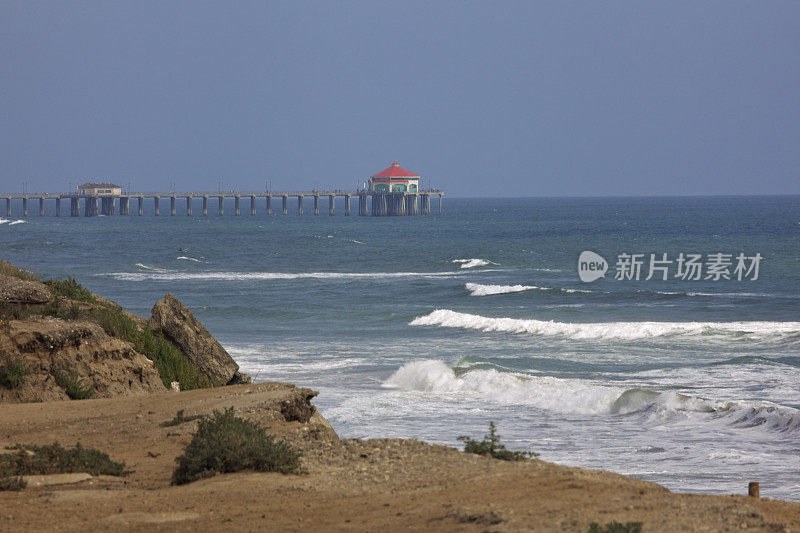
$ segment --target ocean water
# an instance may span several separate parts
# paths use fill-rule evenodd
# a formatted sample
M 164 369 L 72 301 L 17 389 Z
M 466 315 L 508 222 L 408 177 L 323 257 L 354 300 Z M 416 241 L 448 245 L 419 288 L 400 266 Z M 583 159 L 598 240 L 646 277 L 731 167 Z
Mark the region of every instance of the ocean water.
M 744 493 L 748 481 L 759 480 L 763 496 L 800 501 L 800 197 L 763 197 L 548 199 L 446 199 L 443 216 L 382 218 L 344 217 L 341 204 L 335 217 L 291 214 L 266 216 L 262 204 L 257 215 L 226 216 L 186 217 L 179 204 L 179 216 L 146 216 L 81 218 L 32 217 L 0 219 L 0 257 L 50 277 L 73 276 L 87 287 L 146 317 L 158 298 L 169 291 L 188 305 L 244 369 L 258 380 L 289 381 L 321 391 L 314 403 L 342 437 L 412 437 L 455 446 L 459 435 L 482 436 L 493 420 L 508 447 L 539 452 L 542 459 L 567 465 L 606 469 L 657 482 L 679 492 Z M 619 253 L 667 254 L 674 259 L 681 253 L 762 255 L 758 280 L 679 280 L 644 280 L 615 280 L 613 266 Z M 583 250 L 595 251 L 611 263 L 612 270 L 596 282 L 582 283 L 577 274 L 577 258 Z

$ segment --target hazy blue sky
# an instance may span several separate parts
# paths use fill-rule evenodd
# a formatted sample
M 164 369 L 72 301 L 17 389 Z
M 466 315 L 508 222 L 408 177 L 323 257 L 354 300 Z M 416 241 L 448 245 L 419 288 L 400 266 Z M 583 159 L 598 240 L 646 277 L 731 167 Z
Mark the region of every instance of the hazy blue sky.
M 315 183 L 344 189 L 396 160 L 454 196 L 627 195 L 800 193 L 800 2 L 532 2 L 216 2 L 0 1 L 0 190 L 18 191 L 25 180 L 29 190 L 63 190 L 72 182 L 105 177 L 137 190 L 167 189 L 173 180 L 178 190 L 216 190 L 223 179 L 225 188 L 262 189 L 269 179 L 274 190 L 309 188 Z

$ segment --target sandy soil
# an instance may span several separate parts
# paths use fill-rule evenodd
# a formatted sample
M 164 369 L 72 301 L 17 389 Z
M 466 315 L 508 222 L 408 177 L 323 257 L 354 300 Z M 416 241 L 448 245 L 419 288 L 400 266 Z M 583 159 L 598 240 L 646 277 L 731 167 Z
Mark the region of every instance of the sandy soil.
M 326 531 L 330 530 L 539 531 L 587 531 L 590 523 L 643 521 L 645 531 L 800 531 L 800 503 L 749 498 L 674 494 L 657 485 L 606 472 L 563 467 L 540 461 L 509 463 L 463 453 L 454 449 L 407 439 L 340 440 L 318 413 L 307 422 L 287 421 L 287 407 L 309 396 L 307 389 L 273 383 L 129 397 L 0 406 L 0 446 L 18 443 L 46 444 L 56 440 L 69 447 L 79 441 L 126 462 L 135 472 L 127 478 L 97 477 L 68 485 L 30 486 L 23 492 L 0 492 L 0 530 L 135 530 L 162 531 L 225 530 Z M 161 427 L 181 409 L 192 415 L 232 406 L 242 415 L 257 420 L 302 451 L 307 475 L 288 475 L 249 472 L 223 475 L 182 486 L 169 485 L 174 462 L 196 427 L 195 421 L 175 427 Z

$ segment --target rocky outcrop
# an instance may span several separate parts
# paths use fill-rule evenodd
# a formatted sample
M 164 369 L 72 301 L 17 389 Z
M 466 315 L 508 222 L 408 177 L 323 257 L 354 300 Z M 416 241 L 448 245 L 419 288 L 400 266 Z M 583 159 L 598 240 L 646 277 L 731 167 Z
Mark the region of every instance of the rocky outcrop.
M 220 344 L 193 315 L 186 306 L 169 293 L 154 305 L 150 325 L 152 329 L 159 330 L 177 346 L 200 372 L 211 379 L 218 385 L 226 385 L 233 380 L 239 369 L 238 365 Z
M 47 286 L 40 282 L 34 281 L 26 281 L 13 276 L 0 274 L 0 303 L 37 304 L 43 304 L 51 301 L 52 295 Z
M 21 386 L 12 389 L 0 387 L 0 402 L 32 402 L 70 399 L 65 389 L 56 382 L 56 373 L 66 373 L 84 387 L 92 389 L 95 398 L 144 394 L 166 390 L 152 361 L 135 351 L 129 343 L 109 336 L 98 324 L 82 321 L 66 321 L 50 317 L 37 317 L 24 320 L 10 320 L 0 331 L 0 353 L 13 355 L 22 359 L 29 372 Z

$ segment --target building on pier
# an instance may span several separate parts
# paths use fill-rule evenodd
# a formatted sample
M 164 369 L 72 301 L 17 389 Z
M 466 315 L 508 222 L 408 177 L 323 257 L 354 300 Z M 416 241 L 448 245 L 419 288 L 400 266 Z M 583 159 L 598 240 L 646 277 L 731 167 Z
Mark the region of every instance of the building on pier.
M 420 176 L 403 168 L 395 161 L 390 167 L 372 176 L 369 181 L 369 191 L 378 194 L 395 193 L 415 193 L 419 191 L 419 186 Z
M 78 186 L 80 196 L 88 196 L 92 197 L 103 196 L 118 196 L 123 192 L 121 187 L 112 183 L 106 182 L 88 182 Z

